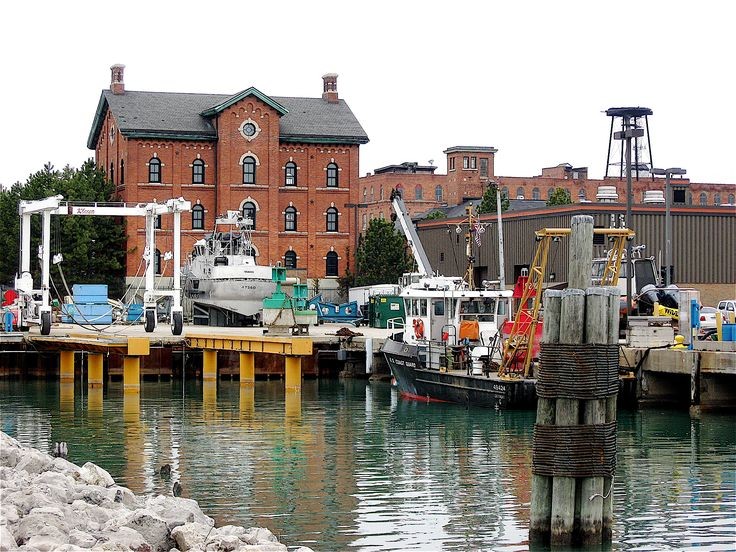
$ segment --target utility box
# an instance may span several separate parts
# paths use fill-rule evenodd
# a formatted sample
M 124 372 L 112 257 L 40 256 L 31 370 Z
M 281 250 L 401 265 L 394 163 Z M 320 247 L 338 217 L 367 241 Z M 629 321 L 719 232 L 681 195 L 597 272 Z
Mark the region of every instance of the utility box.
M 374 295 L 369 298 L 369 323 L 370 327 L 385 329 L 389 327 L 389 321 L 399 322 L 403 322 L 405 313 L 403 299 L 396 295 Z

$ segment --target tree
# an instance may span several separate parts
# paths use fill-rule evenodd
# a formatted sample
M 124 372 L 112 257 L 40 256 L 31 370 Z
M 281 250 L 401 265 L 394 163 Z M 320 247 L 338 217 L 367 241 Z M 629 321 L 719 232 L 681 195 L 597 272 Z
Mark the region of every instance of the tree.
M 62 253 L 64 259 L 61 265 L 67 283 L 108 283 L 110 297 L 120 297 L 124 290 L 125 232 L 123 224 L 111 217 L 71 216 L 53 216 L 51 220 L 51 254 Z M 78 169 L 67 166 L 60 171 L 48 164 L 40 171 L 30 176 L 25 184 L 17 183 L 9 190 L 0 190 L 0 247 L 4 254 L 0 256 L 0 283 L 12 285 L 19 268 L 19 231 L 20 223 L 18 208 L 20 200 L 35 200 L 59 194 L 69 201 L 110 201 L 113 190 L 104 173 L 96 168 L 92 160 L 88 160 Z M 41 216 L 32 216 L 31 249 L 35 253 L 41 240 Z M 51 276 L 61 295 L 67 295 L 57 271 L 52 265 Z M 31 254 L 31 270 L 36 283 L 40 277 L 40 268 L 36 255 Z
M 404 238 L 395 228 L 392 222 L 382 219 L 372 219 L 357 250 L 357 272 L 354 285 L 361 286 L 379 284 L 394 283 L 398 281 L 402 274 L 411 270 L 412 262 L 406 250 L 406 243 Z
M 478 207 L 478 214 L 489 213 L 497 213 L 497 198 L 496 193 L 499 186 L 493 181 L 485 190 L 480 204 Z M 509 209 L 509 200 L 505 192 L 501 192 L 501 211 L 504 212 Z
M 547 206 L 562 205 L 573 204 L 569 191 L 563 188 L 557 187 L 553 191 L 548 200 L 546 204 Z
M 437 210 L 430 212 L 425 218 L 425 220 L 434 220 L 447 218 L 447 216 L 445 212 L 441 210 Z

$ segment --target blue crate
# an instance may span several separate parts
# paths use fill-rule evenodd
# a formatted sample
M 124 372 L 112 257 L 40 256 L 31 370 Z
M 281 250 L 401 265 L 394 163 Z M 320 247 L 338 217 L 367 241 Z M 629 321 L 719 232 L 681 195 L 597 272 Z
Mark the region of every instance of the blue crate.
M 142 304 L 133 303 L 129 306 L 127 316 L 127 321 L 132 322 L 138 321 L 143 315 L 144 310 Z
M 112 308 L 108 305 L 97 305 L 93 304 L 89 305 L 81 304 L 82 305 L 68 304 L 62 305 L 62 322 L 67 323 L 92 324 L 100 325 L 101 324 L 112 324 Z
M 83 296 L 104 296 L 106 299 L 108 296 L 108 284 L 74 284 L 72 287 L 72 292 L 75 297 L 78 295 Z

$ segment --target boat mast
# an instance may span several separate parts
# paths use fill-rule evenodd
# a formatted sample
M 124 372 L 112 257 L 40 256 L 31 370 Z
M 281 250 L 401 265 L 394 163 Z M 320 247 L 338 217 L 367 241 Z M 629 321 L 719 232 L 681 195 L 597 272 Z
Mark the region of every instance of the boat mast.
M 475 259 L 473 255 L 473 247 L 474 233 L 478 230 L 474 228 L 473 213 L 473 207 L 472 203 L 466 208 L 466 213 L 468 217 L 468 230 L 465 236 L 466 242 L 466 249 L 467 267 L 465 277 L 466 282 L 470 290 L 474 290 L 474 265 Z

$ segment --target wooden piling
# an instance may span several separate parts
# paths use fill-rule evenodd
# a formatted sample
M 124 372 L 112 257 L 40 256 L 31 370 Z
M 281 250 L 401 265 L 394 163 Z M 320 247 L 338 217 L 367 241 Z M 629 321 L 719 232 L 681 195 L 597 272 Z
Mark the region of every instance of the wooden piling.
M 603 477 L 588 477 L 582 479 L 580 489 L 580 539 L 582 544 L 588 546 L 602 543 Z M 608 326 L 609 322 L 609 300 L 610 292 L 607 288 L 591 287 L 586 290 L 585 325 L 585 342 L 591 344 L 608 344 L 609 338 Z M 606 419 L 606 407 L 607 399 L 583 400 L 583 424 L 603 424 Z
M 608 345 L 617 345 L 619 342 L 619 326 L 621 293 L 617 287 L 608 287 L 609 294 L 608 299 L 609 303 L 608 308 L 609 319 L 608 324 Z M 609 477 L 604 477 L 603 491 L 604 495 L 602 513 L 602 540 L 609 543 L 612 539 L 613 513 L 613 480 Z M 605 421 L 608 423 L 617 421 L 617 395 L 606 398 L 606 414 Z
M 533 474 L 530 513 L 530 529 L 529 536 L 530 544 L 535 545 L 544 544 L 549 541 L 552 497 L 552 477 Z M 544 316 L 542 332 L 542 344 L 558 343 L 559 337 L 562 291 L 558 290 L 547 290 L 544 295 Z M 555 400 L 550 398 L 538 397 L 536 423 L 550 425 L 555 424 Z
M 552 484 L 551 529 L 551 546 L 570 546 L 572 542 L 575 512 L 576 480 L 572 477 L 554 476 Z M 584 326 L 585 292 L 581 289 L 572 289 L 568 288 L 562 292 L 559 343 L 564 344 L 582 344 L 584 336 Z M 557 398 L 555 409 L 555 425 L 579 425 L 579 400 L 566 398 Z
M 584 290 L 590 287 L 592 275 L 593 241 L 593 217 L 588 215 L 577 215 L 572 217 L 571 222 L 571 230 L 569 246 L 568 288 Z M 578 321 L 582 323 L 582 319 Z

